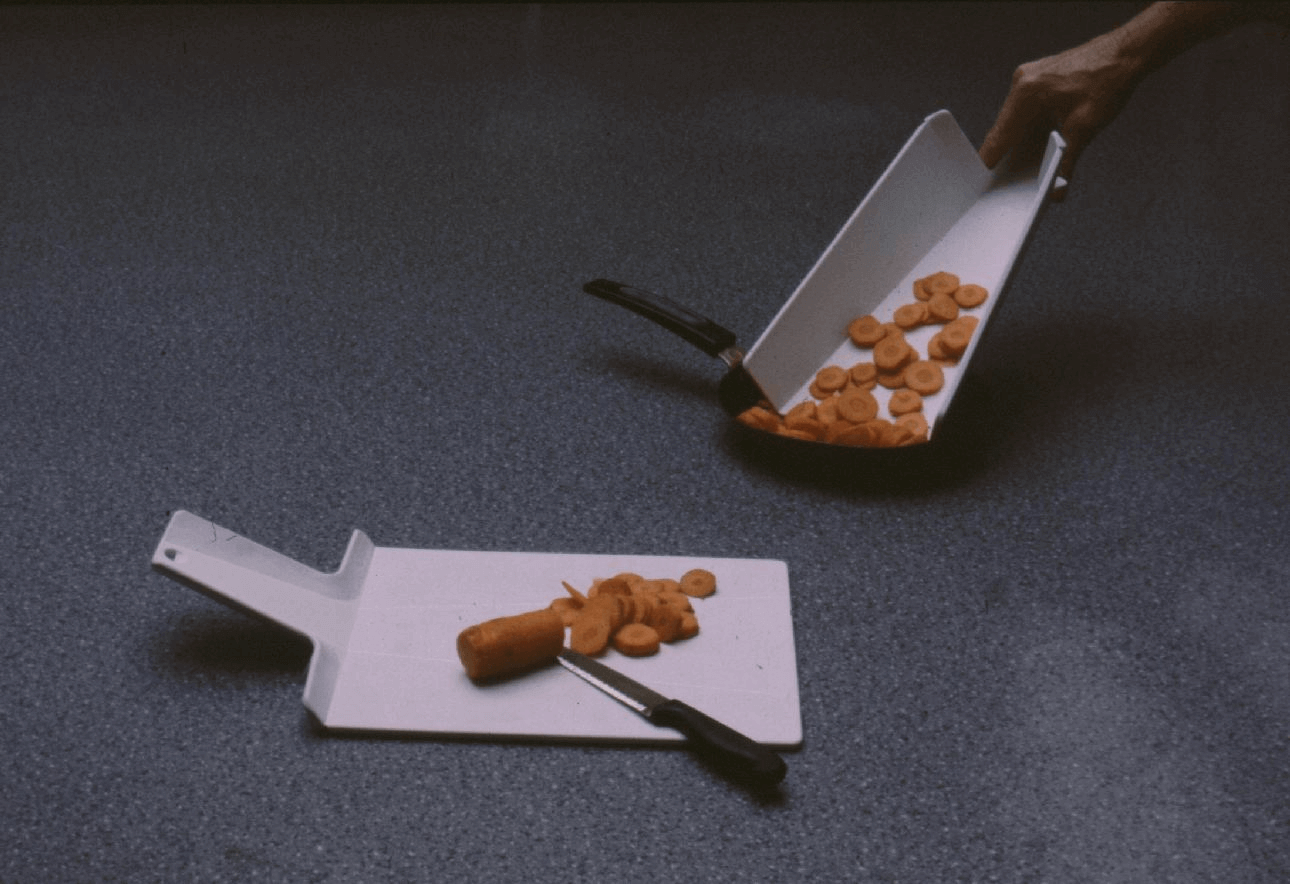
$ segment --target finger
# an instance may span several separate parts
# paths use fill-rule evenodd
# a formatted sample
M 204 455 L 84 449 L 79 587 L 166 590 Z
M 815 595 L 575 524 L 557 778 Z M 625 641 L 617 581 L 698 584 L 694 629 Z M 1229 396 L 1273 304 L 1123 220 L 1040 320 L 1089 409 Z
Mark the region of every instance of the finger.
M 994 124 L 985 137 L 979 150 L 979 155 L 986 168 L 993 168 L 1021 140 L 1035 117 L 1035 113 L 1022 99 L 1017 89 L 1013 88 L 1007 96 Z

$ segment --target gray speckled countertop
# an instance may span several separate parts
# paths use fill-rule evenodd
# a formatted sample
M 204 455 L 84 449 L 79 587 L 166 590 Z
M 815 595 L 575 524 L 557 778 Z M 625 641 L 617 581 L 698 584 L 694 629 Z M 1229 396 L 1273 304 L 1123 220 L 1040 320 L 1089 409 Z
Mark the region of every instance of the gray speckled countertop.
M 582 282 L 603 275 L 667 293 L 754 340 L 922 118 L 947 107 L 975 142 L 987 131 L 1016 63 L 1077 43 L 1128 17 L 1131 5 L 733 5 L 0 8 L 0 404 L 1 597 L 0 881 L 486 881 L 1283 882 L 1290 874 L 1290 655 L 1286 332 L 1290 58 L 1278 33 L 1252 26 L 1202 47 L 1146 82 L 1122 117 L 1085 153 L 1071 196 L 1039 224 L 963 387 L 970 442 L 934 480 L 791 462 L 746 445 L 714 403 L 721 365 L 645 321 L 580 293 Z M 678 750 L 327 736 L 300 706 L 308 644 L 151 573 L 147 564 L 172 509 L 187 509 L 318 568 L 334 569 L 354 527 L 384 546 L 777 558 L 790 568 L 805 739 L 779 796 L 749 795 Z

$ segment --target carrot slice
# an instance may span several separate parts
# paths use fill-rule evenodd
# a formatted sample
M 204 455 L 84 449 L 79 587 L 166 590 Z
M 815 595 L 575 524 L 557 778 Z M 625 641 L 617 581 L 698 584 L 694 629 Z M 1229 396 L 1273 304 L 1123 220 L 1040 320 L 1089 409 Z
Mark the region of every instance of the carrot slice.
M 866 315 L 853 320 L 848 327 L 848 334 L 855 345 L 866 348 L 872 347 L 886 336 L 886 332 L 881 323 L 873 315 Z
M 687 614 L 682 617 L 681 627 L 676 639 L 682 640 L 692 638 L 698 634 L 700 630 L 699 622 L 696 616 L 692 614 Z
M 962 316 L 948 324 L 939 332 L 944 349 L 949 353 L 956 356 L 962 355 L 971 339 L 973 333 L 976 327 L 975 317 L 967 316 Z
M 929 431 L 929 427 L 926 419 L 923 414 L 916 412 L 911 412 L 897 418 L 896 424 L 907 429 L 914 434 L 915 439 L 921 441 L 927 438 Z
M 616 596 L 611 595 L 599 595 L 588 599 L 587 603 L 578 613 L 570 629 L 570 646 L 573 650 L 590 655 L 597 655 L 605 650 L 613 634 L 622 623 L 623 613 Z
M 877 384 L 887 389 L 895 390 L 905 386 L 904 373 L 904 369 L 899 369 L 894 372 L 881 372 L 876 376 Z
M 849 373 L 851 383 L 856 386 L 864 388 L 873 386 L 876 382 L 877 367 L 871 362 L 858 362 L 850 368 Z
M 848 382 L 848 374 L 846 370 L 838 366 L 827 366 L 819 371 L 815 378 L 815 384 L 822 390 L 826 392 L 835 392 L 842 389 Z
M 920 411 L 922 407 L 922 396 L 910 389 L 906 388 L 894 391 L 889 400 L 888 407 L 891 414 L 895 417 L 912 412 Z
M 856 447 L 863 447 L 869 445 L 871 438 L 865 424 L 848 424 L 842 426 L 838 431 L 829 437 L 828 441 L 834 444 Z
M 631 594 L 632 590 L 627 578 L 629 576 L 640 580 L 639 575 L 621 575 L 601 581 L 594 585 L 588 595 L 591 599 L 603 596 L 616 595 L 627 596 Z
M 649 656 L 659 652 L 661 637 L 655 629 L 643 623 L 629 623 L 617 631 L 612 639 L 614 648 L 625 655 L 634 657 Z
M 909 389 L 921 395 L 930 395 L 940 390 L 944 382 L 944 375 L 941 367 L 932 361 L 922 360 L 914 363 L 906 368 L 904 374 L 904 380 Z
M 942 323 L 951 321 L 959 315 L 959 305 L 951 295 L 939 292 L 930 298 L 926 305 L 930 321 Z
M 686 612 L 677 607 L 669 605 L 658 605 L 651 610 L 650 616 L 643 622 L 656 631 L 661 641 L 666 642 L 674 641 L 680 632 L 681 624 Z
M 960 278 L 952 273 L 941 271 L 924 278 L 923 285 L 924 290 L 931 296 L 940 293 L 950 295 L 960 284 Z
M 769 409 L 759 406 L 753 406 L 740 414 L 737 418 L 740 422 L 755 429 L 772 432 L 777 429 L 780 423 L 780 416 Z
M 681 576 L 680 583 L 682 592 L 688 596 L 700 598 L 710 596 L 717 590 L 716 576 L 709 570 L 696 568 L 688 571 Z
M 918 327 L 929 320 L 929 302 L 918 301 L 913 303 L 903 305 L 895 310 L 893 317 L 893 322 L 902 329 L 908 330 Z
M 929 360 L 953 363 L 957 361 L 959 354 L 951 354 L 946 347 L 944 339 L 939 332 L 928 341 L 927 350 Z
M 873 352 L 874 363 L 879 373 L 885 372 L 890 373 L 903 366 L 909 358 L 912 349 L 902 334 L 887 336 L 875 345 Z
M 685 613 L 692 613 L 694 609 L 689 596 L 687 595 L 678 588 L 676 591 L 667 591 L 659 594 L 656 599 L 656 604 L 661 605 L 669 605 L 678 609 Z
M 825 430 L 838 419 L 838 401 L 841 397 L 829 393 L 828 396 L 818 403 L 816 411 L 817 420 L 821 423 Z
M 962 284 L 953 293 L 953 297 L 959 306 L 966 308 L 976 307 L 985 302 L 988 297 L 988 292 L 984 287 L 974 284 Z
M 876 415 L 878 407 L 877 402 L 871 393 L 862 390 L 853 389 L 838 397 L 837 410 L 838 416 L 845 420 L 855 423 L 861 423 L 870 419 Z

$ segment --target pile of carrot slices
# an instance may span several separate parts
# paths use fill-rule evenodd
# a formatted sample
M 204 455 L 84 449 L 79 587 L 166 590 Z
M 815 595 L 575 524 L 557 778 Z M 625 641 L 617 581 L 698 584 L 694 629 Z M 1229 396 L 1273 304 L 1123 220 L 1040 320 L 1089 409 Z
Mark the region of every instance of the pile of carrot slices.
M 923 412 L 923 398 L 939 391 L 944 383 L 944 369 L 958 364 L 979 324 L 979 317 L 968 312 L 986 302 L 989 292 L 979 284 L 963 283 L 956 274 L 940 271 L 918 279 L 913 284 L 914 301 L 897 306 L 890 321 L 884 322 L 869 313 L 850 322 L 846 333 L 855 347 L 870 354 L 848 368 L 831 364 L 820 370 L 810 386 L 811 397 L 781 415 L 764 402 L 739 414 L 738 420 L 751 427 L 789 437 L 858 447 L 897 447 L 927 441 L 929 426 Z M 922 354 L 907 338 L 905 333 L 930 324 L 939 326 Z M 891 391 L 885 415 L 872 391 L 879 385 Z

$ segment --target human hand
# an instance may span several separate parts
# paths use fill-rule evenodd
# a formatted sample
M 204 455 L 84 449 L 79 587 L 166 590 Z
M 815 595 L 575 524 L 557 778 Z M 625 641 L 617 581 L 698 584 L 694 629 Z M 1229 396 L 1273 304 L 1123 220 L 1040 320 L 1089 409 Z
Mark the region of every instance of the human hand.
M 1113 120 L 1124 107 L 1140 79 L 1141 71 L 1135 59 L 1123 52 L 1121 34 L 1113 31 L 1067 51 L 1020 65 L 1014 73 L 1010 90 L 992 127 L 980 147 L 979 154 L 986 167 L 993 168 L 1013 149 L 1028 149 L 1047 139 L 1050 132 L 1056 129 L 1067 144 L 1056 173 L 1061 180 L 1051 193 L 1054 200 L 1063 199 L 1080 155 L 1097 134 Z

